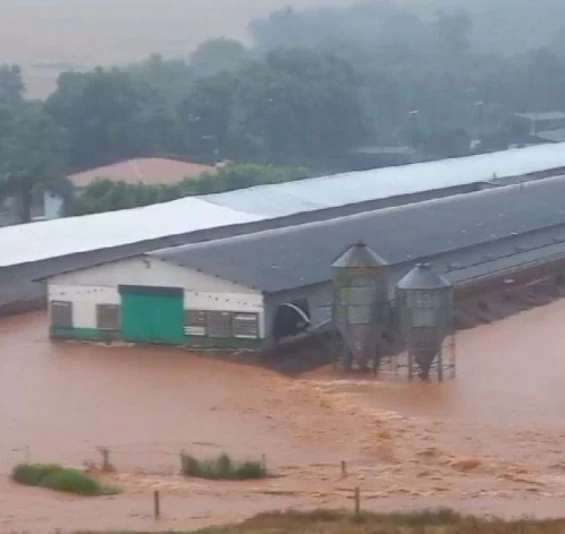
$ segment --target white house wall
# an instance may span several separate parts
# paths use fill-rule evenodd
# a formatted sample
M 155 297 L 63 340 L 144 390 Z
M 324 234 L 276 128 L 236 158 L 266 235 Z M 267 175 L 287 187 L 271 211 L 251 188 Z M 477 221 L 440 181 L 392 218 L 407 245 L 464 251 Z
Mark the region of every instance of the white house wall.
M 48 283 L 48 301 L 59 300 L 73 302 L 73 328 L 97 328 L 96 304 L 120 304 L 119 285 L 180 287 L 184 289 L 185 310 L 246 312 L 259 314 L 260 336 L 265 337 L 263 302 L 262 292 L 192 270 L 170 264 L 158 259 L 142 257 L 130 259 L 54 276 Z

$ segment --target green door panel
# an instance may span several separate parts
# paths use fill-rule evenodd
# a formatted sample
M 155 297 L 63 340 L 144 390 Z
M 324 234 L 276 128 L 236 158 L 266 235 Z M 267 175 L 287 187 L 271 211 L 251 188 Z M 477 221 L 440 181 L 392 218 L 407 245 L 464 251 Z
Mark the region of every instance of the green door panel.
M 184 308 L 183 291 L 171 292 L 169 288 L 163 288 L 163 292 L 159 293 L 158 288 L 146 288 L 139 286 L 137 287 L 120 288 L 122 311 L 122 332 L 125 339 L 129 341 L 144 343 L 177 344 L 184 344 Z

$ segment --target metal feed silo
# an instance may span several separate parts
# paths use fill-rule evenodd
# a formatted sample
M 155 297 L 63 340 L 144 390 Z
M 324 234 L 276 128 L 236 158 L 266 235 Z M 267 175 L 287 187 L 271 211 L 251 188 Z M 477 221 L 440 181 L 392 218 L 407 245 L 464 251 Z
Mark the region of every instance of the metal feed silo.
M 419 376 L 424 380 L 428 379 L 433 365 L 437 370 L 439 380 L 443 379 L 444 369 L 450 368 L 454 374 L 455 367 L 454 362 L 446 367 L 443 356 L 443 346 L 445 338 L 452 333 L 452 319 L 453 315 L 452 296 L 452 286 L 449 281 L 432 270 L 429 264 L 419 264 L 398 282 L 396 289 L 396 299 L 401 329 L 408 353 L 408 377 L 412 379 L 416 366 L 419 371 Z
M 344 368 L 350 370 L 354 362 L 361 368 L 366 370 L 369 362 L 376 360 L 378 352 L 377 348 L 384 330 L 388 314 L 388 267 L 386 262 L 362 242 L 358 242 L 347 249 L 332 265 L 334 289 L 334 323 L 343 341 L 344 357 Z

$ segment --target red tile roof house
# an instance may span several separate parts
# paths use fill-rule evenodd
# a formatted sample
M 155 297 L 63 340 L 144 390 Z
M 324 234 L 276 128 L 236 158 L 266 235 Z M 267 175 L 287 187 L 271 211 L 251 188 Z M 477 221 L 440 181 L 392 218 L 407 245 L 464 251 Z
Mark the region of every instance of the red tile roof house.
M 215 171 L 215 166 L 206 165 L 178 159 L 153 157 L 148 157 L 128 160 L 74 174 L 68 177 L 75 188 L 80 189 L 85 187 L 97 180 L 105 178 L 116 181 L 123 181 L 129 184 L 137 184 L 141 183 L 149 185 L 172 185 L 180 182 L 187 178 L 196 178 L 206 172 Z M 45 196 L 44 219 L 57 218 L 62 213 L 63 201 L 58 196 L 47 193 Z

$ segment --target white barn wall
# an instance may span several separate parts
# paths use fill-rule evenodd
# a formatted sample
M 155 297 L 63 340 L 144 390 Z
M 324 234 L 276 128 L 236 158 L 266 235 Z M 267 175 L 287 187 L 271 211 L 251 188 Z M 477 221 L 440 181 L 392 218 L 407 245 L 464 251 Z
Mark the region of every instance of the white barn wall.
M 48 302 L 55 300 L 73 301 L 73 327 L 78 328 L 97 328 L 96 304 L 121 304 L 118 286 L 123 284 L 134 285 L 183 287 L 185 295 L 185 310 L 212 311 L 251 312 L 259 314 L 260 337 L 265 337 L 265 326 L 263 306 L 263 294 L 259 291 L 189 269 L 171 264 L 155 258 L 145 257 L 137 257 L 54 276 L 48 283 Z
M 50 284 L 48 288 L 48 296 L 49 302 L 56 300 L 67 301 L 73 301 L 73 326 L 76 328 L 88 328 L 95 329 L 97 325 L 96 305 L 100 304 L 109 304 L 120 305 L 120 296 L 117 289 L 113 287 L 72 285 L 52 285 Z
M 142 256 L 118 261 L 58 275 L 50 279 L 50 283 L 56 285 L 74 285 L 93 286 L 116 287 L 121 284 L 136 285 L 181 287 L 194 291 L 220 293 L 253 294 L 260 294 L 259 291 L 186 268 L 174 265 L 155 258 Z

